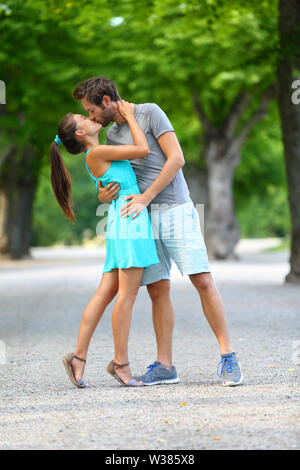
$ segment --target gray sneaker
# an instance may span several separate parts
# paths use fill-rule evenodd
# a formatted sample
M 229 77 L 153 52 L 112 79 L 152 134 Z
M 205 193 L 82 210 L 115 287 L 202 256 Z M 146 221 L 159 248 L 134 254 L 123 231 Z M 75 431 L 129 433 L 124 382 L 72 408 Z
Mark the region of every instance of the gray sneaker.
M 217 372 L 218 376 L 222 378 L 222 382 L 223 386 L 236 386 L 242 384 L 243 380 L 243 375 L 240 364 L 237 357 L 236 353 L 232 353 L 222 354 L 220 363 L 219 363 Z M 219 370 L 221 366 L 221 371 Z
M 156 361 L 147 367 L 146 373 L 142 376 L 133 378 L 137 380 L 141 381 L 147 386 L 162 384 L 174 384 L 180 382 L 176 369 L 174 364 L 170 370 L 164 367 L 160 362 Z

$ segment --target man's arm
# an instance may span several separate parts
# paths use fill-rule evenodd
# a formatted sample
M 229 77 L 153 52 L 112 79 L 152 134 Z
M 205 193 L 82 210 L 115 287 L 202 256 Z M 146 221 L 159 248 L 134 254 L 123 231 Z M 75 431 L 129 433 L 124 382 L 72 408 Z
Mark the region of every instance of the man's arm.
M 100 180 L 98 182 L 98 190 L 99 190 L 98 194 L 98 198 L 100 202 L 105 203 L 111 203 L 113 199 L 116 199 L 120 196 L 116 193 L 120 190 L 120 186 L 119 183 L 116 183 L 112 182 L 107 184 L 104 188 Z
M 143 194 L 151 201 L 172 181 L 179 170 L 183 167 L 185 163 L 184 156 L 177 138 L 175 132 L 166 132 L 158 138 L 158 142 L 167 160 L 162 169 L 159 175 L 156 179 Z
M 171 131 L 163 133 L 157 140 L 162 150 L 166 157 L 166 161 L 158 177 L 144 193 L 126 197 L 125 199 L 131 199 L 131 201 L 122 207 L 120 211 L 120 214 L 125 217 L 134 213 L 137 213 L 131 218 L 133 219 L 140 213 L 142 209 L 148 206 L 151 202 L 173 179 L 178 172 L 185 164 L 184 156 L 177 138 L 175 132 Z

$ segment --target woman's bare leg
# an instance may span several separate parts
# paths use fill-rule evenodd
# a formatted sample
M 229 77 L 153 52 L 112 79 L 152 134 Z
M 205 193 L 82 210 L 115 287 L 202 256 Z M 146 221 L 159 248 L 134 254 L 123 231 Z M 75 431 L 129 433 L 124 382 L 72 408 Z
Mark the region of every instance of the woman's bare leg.
M 128 363 L 128 342 L 133 306 L 138 292 L 143 271 L 143 268 L 129 268 L 127 269 L 119 269 L 119 288 L 117 297 L 114 306 L 112 314 L 112 325 L 115 347 L 114 362 L 120 364 L 124 364 Z M 118 368 L 117 373 L 125 383 L 132 379 L 132 375 L 129 366 Z
M 91 299 L 84 310 L 80 325 L 76 349 L 74 354 L 85 360 L 86 359 L 90 341 L 95 330 L 106 308 L 118 292 L 118 270 L 116 269 L 103 274 L 98 289 Z M 84 363 L 74 358 L 72 362 L 72 367 L 76 380 L 82 380 L 85 366 Z

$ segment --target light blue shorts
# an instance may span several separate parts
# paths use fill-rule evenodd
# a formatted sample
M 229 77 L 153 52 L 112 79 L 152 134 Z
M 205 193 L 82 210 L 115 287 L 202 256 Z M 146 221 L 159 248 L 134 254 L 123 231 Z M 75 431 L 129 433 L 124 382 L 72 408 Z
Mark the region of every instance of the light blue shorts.
M 186 275 L 207 272 L 211 272 L 208 259 L 207 252 L 200 225 L 199 215 L 192 201 L 170 208 L 154 210 L 150 212 L 152 230 L 160 263 L 149 266 L 144 269 L 140 285 L 142 286 L 156 282 L 162 279 L 170 279 L 171 259 L 174 261 L 182 275 Z

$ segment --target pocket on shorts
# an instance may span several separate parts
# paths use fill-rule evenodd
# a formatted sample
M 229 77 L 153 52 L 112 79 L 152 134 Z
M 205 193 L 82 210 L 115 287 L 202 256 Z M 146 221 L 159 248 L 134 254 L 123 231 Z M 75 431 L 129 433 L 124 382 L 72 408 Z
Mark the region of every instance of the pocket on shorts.
M 188 239 L 192 237 L 193 239 L 194 234 L 197 229 L 198 225 L 197 212 L 193 204 L 194 203 L 189 203 L 183 208 L 182 221 L 185 234 L 184 238 Z

